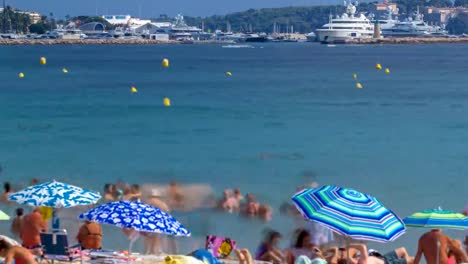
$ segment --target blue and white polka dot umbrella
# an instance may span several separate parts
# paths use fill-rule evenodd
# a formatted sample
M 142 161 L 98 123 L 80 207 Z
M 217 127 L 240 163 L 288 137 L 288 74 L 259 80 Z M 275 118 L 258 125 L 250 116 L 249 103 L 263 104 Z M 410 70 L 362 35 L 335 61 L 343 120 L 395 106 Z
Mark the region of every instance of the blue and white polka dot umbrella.
M 133 229 L 142 232 L 152 232 L 178 236 L 190 236 L 190 232 L 180 223 L 175 218 L 159 209 L 139 201 L 119 201 L 105 204 L 92 209 L 87 212 L 80 215 L 79 219 L 92 221 L 103 224 L 110 224 L 122 228 Z
M 19 204 L 34 206 L 43 206 L 55 208 L 67 208 L 80 205 L 87 205 L 96 203 L 101 197 L 99 194 L 83 189 L 79 187 L 55 181 L 52 181 L 28 187 L 22 190 L 8 196 L 8 200 L 16 202 Z

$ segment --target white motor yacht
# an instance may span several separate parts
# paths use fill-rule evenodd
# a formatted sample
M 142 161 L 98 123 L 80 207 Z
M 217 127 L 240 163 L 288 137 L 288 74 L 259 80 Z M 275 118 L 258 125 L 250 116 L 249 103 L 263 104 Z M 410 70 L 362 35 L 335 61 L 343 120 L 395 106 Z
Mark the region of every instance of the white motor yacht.
M 344 42 L 350 39 L 368 39 L 373 37 L 374 33 L 374 26 L 369 19 L 362 14 L 356 16 L 356 6 L 351 3 L 349 3 L 344 14 L 335 18 L 330 17 L 329 22 L 318 29 L 316 31 L 319 41 L 326 43 L 337 43 Z

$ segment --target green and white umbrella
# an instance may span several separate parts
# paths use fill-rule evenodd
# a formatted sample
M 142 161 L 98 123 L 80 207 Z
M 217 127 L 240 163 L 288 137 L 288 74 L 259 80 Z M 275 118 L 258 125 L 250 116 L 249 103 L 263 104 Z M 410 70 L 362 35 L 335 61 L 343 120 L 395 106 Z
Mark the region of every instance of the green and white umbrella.
M 450 211 L 440 209 L 434 209 L 426 210 L 412 214 L 412 215 L 407 217 L 403 220 L 406 226 L 411 227 L 417 227 L 433 229 L 458 229 L 463 230 L 468 229 L 468 218 L 462 214 Z

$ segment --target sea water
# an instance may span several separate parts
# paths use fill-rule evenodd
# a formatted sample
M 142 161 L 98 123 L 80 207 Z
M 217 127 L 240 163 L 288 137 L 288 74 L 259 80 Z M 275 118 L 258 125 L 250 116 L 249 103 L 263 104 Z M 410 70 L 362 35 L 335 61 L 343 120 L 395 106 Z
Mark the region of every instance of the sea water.
M 273 220 L 269 223 L 241 218 L 236 214 L 215 213 L 207 211 L 174 214 L 194 234 L 192 239 L 179 239 L 182 251 L 202 246 L 205 234 L 230 236 L 241 246 L 255 249 L 265 227 L 278 229 L 288 238 L 295 227 L 304 226 L 306 221 L 290 219 L 279 214 L 279 205 L 290 200 L 298 186 L 305 183 L 304 175 L 313 174 L 318 183 L 345 186 L 376 196 L 382 203 L 402 217 L 421 210 L 439 207 L 459 212 L 467 201 L 468 169 L 468 44 L 425 45 L 341 46 L 330 47 L 311 43 L 258 44 L 252 49 L 225 49 L 216 45 L 94 46 L 4 46 L 0 48 L 0 182 L 9 181 L 18 189 L 34 178 L 45 180 L 55 179 L 101 192 L 103 185 L 121 180 L 131 183 L 168 183 L 171 179 L 184 183 L 202 183 L 211 185 L 220 197 L 224 188 L 240 188 L 243 193 L 255 193 L 259 201 L 273 207 Z M 414 255 L 418 236 L 426 230 L 409 228 L 404 236 L 389 245 L 371 244 L 375 248 L 390 248 L 404 245 Z M 126 248 L 129 242 L 117 228 L 106 225 L 104 232 L 104 248 Z M 9 234 L 9 221 L 0 224 L 1 233 Z M 375 68 L 377 62 L 390 69 L 390 74 Z M 1 209 L 11 214 L 16 206 L 1 205 Z M 170 59 L 170 68 L 161 68 L 162 58 Z M 171 98 L 172 107 L 163 107 L 163 97 Z M 462 238 L 464 232 L 448 232 L 456 238 Z M 48 59 L 47 65 L 39 65 L 42 55 Z M 138 88 L 138 93 L 129 93 L 132 86 Z M 356 89 L 356 82 L 360 82 L 364 89 Z M 284 239 L 282 246 L 289 246 L 288 239 Z M 69 74 L 62 73 L 62 68 L 68 68 Z M 141 242 L 134 247 L 141 250 Z M 17 78 L 20 71 L 25 77 Z

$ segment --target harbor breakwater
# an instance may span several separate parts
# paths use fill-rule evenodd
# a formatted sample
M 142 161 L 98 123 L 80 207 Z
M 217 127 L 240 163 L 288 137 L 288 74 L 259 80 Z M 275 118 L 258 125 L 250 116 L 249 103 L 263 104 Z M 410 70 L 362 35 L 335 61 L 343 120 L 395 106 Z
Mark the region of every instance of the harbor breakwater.
M 202 41 L 188 42 L 171 40 L 167 41 L 144 39 L 0 39 L 0 45 L 143 45 L 166 44 L 186 44 L 190 43 L 203 44 L 230 44 L 228 43 L 217 41 Z M 402 38 L 390 38 L 356 39 L 352 39 L 346 40 L 343 44 L 421 44 L 444 43 L 468 43 L 468 37 L 451 38 L 445 37 L 406 37 Z
M 176 41 L 165 41 L 145 39 L 0 39 L 0 45 L 126 45 L 130 44 L 133 45 L 143 45 L 166 44 L 181 44 L 184 42 Z
M 451 38 L 445 37 L 405 37 L 401 38 L 384 38 L 362 39 L 352 39 L 345 41 L 345 44 L 424 44 L 447 43 L 468 43 L 468 37 Z

